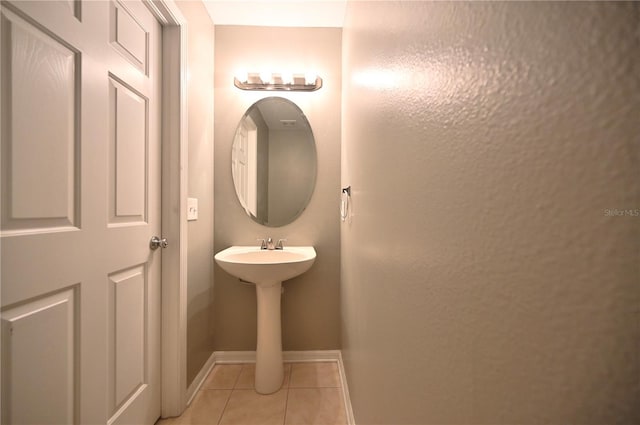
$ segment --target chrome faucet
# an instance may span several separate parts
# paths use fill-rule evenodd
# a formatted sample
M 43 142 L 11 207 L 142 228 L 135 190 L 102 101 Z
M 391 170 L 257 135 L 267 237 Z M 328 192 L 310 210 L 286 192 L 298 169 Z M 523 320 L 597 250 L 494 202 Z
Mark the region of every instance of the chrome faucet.
M 270 236 L 269 238 L 265 239 L 259 239 L 257 240 L 261 241 L 260 249 L 263 250 L 282 250 L 284 249 L 283 242 L 287 240 L 285 239 L 279 239 L 276 245 L 273 240 Z
M 275 248 L 274 242 L 272 238 L 270 237 L 266 239 L 258 239 L 258 241 L 261 241 L 260 249 L 263 250 L 274 250 Z
M 257 240 L 261 242 L 260 249 L 263 250 L 273 250 L 274 248 L 274 246 L 272 238 L 268 238 L 266 239 L 259 239 Z

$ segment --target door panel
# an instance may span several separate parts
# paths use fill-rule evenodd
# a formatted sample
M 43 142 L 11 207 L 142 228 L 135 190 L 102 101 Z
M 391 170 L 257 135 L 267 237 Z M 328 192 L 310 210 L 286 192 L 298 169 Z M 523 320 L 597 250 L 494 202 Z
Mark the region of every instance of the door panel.
M 138 68 L 146 74 L 147 70 L 148 46 L 148 29 L 136 19 L 135 15 L 120 3 L 114 2 L 111 5 L 111 40 L 113 47 Z
M 11 335 L 6 345 L 3 344 L 3 363 L 9 367 L 3 368 L 3 382 L 11 391 L 11 396 L 3 398 L 3 408 L 2 423 L 15 423 L 68 424 L 73 423 L 77 401 L 75 378 L 77 374 L 76 360 L 77 354 L 76 345 L 78 341 L 76 333 L 77 320 L 75 288 L 71 288 L 55 294 L 50 294 L 5 311 L 2 316 L 3 330 Z M 41 362 L 42 353 L 46 353 L 47 361 Z M 40 406 L 36 410 L 33 406 Z
M 77 226 L 76 204 L 79 199 L 77 177 L 78 137 L 75 125 L 79 112 L 77 92 L 79 58 L 76 52 L 59 39 L 44 32 L 15 14 L 8 11 L 2 14 L 3 42 L 2 56 L 6 58 L 2 63 L 4 115 L 2 125 L 7 141 L 2 147 L 2 177 L 3 191 L 6 195 L 2 204 L 2 231 L 14 230 L 21 233 L 44 229 L 49 232 L 54 228 L 62 230 Z M 48 178 L 41 179 L 44 170 Z
M 0 233 L 2 294 L 2 420 L 8 424 L 51 423 L 120 423 L 153 424 L 160 414 L 160 251 L 150 251 L 149 240 L 160 233 L 160 26 L 141 1 L 3 1 L 1 5 L 2 57 L 2 150 L 2 216 Z
M 147 273 L 144 265 L 139 265 L 127 270 L 114 273 L 109 277 L 110 287 L 110 368 L 113 372 L 110 376 L 110 399 L 109 406 L 112 414 L 129 401 L 147 381 L 146 371 L 147 347 L 145 333 L 148 328 L 146 310 L 147 298 Z
M 111 177 L 110 182 L 110 225 L 126 223 L 146 222 L 148 177 L 147 162 L 147 134 L 148 112 L 147 99 L 132 88 L 110 77 L 110 121 L 112 137 L 110 141 L 110 160 L 109 169 Z

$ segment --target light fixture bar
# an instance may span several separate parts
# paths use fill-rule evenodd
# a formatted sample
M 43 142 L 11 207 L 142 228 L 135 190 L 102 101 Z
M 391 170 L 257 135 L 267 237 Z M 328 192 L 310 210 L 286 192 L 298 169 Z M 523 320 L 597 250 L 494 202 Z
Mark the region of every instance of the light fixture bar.
M 244 90 L 290 91 L 314 91 L 320 89 L 323 84 L 323 79 L 314 74 L 266 73 L 243 73 L 243 76 L 234 76 L 234 87 Z

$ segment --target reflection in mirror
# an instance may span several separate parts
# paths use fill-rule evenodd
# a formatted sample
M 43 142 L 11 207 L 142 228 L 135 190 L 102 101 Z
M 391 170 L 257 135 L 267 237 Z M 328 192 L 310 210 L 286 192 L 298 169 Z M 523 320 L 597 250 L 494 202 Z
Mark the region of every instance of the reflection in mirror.
M 236 131 L 232 148 L 232 176 L 237 196 L 246 213 L 256 222 L 271 227 L 278 227 L 291 223 L 303 212 L 311 198 L 315 184 L 317 162 L 314 138 L 309 123 L 301 109 L 294 103 L 282 97 L 268 97 L 260 100 L 251 106 L 241 119 Z

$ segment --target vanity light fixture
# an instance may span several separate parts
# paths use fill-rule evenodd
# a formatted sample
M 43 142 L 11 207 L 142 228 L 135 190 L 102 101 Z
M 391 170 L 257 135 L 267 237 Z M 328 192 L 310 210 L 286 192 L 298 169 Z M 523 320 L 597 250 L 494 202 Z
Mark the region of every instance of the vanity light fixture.
M 280 73 L 260 72 L 240 72 L 234 78 L 234 86 L 243 90 L 263 90 L 286 91 L 314 91 L 320 89 L 323 84 L 323 80 L 314 73 L 290 73 L 284 72 Z

